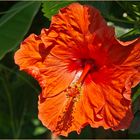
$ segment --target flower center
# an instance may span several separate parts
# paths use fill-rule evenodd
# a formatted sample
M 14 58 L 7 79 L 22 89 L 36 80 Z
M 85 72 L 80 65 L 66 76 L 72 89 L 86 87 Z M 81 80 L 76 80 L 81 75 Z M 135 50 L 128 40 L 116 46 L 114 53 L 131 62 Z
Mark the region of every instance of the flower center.
M 81 75 L 77 83 L 78 84 L 84 83 L 83 82 L 83 81 L 85 78 L 87 74 L 91 69 L 93 64 L 92 65 L 91 61 L 87 61 L 85 64 L 85 66 Z
M 82 63 L 83 71 L 82 72 L 80 76 L 75 83 L 74 83 L 66 89 L 67 95 L 70 97 L 75 97 L 75 96 L 80 94 L 81 89 L 81 85 L 82 85 L 85 78 L 89 72 L 89 71 L 93 69 L 94 65 L 93 60 L 86 60 L 85 62 L 85 60 L 81 60 L 81 63 L 82 61 L 85 63 Z

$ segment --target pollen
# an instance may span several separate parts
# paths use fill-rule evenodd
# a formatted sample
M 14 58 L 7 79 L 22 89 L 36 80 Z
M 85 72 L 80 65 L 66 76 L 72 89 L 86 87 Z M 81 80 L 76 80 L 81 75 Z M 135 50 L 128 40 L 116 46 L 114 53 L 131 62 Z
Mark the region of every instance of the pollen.
M 81 92 L 81 88 L 84 80 L 90 70 L 92 66 L 92 64 L 90 63 L 86 63 L 86 64 L 82 72 L 81 72 L 79 77 L 77 78 L 76 76 L 76 80 L 78 80 L 73 83 L 72 81 L 72 85 L 70 85 L 66 90 L 68 98 L 69 97 L 78 97 L 78 94 L 79 96 Z
M 77 97 L 75 96 L 80 95 L 81 87 L 81 86 L 75 83 L 73 86 L 69 86 L 66 90 L 68 97 Z

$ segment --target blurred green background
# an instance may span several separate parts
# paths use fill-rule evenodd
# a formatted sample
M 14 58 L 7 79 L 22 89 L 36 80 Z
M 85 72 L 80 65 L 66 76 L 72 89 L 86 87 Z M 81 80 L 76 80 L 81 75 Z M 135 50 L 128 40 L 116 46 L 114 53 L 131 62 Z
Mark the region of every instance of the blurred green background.
M 14 64 L 14 60 L 13 57 L 15 52 L 19 47 L 20 42 L 30 34 L 32 33 L 39 34 L 42 28 L 49 28 L 50 22 L 53 15 L 57 13 L 60 8 L 72 3 L 72 1 L 34 1 L 0 1 L 0 139 L 17 138 L 25 138 L 34 139 L 51 138 L 51 133 L 48 129 L 44 127 L 38 119 L 37 114 L 38 110 L 37 109 L 38 96 L 41 90 L 37 82 L 32 77 L 28 75 L 24 72 L 19 71 L 18 66 Z M 103 16 L 109 24 L 115 26 L 116 35 L 119 39 L 124 40 L 128 40 L 133 39 L 140 36 L 140 2 L 136 1 L 77 1 L 82 4 L 86 4 L 94 6 L 98 8 L 101 12 Z M 84 139 L 93 138 L 113 138 L 111 139 L 120 138 L 140 138 L 140 84 L 136 88 L 132 89 L 133 93 L 133 109 L 135 116 L 129 129 L 120 131 L 113 132 L 112 130 L 105 130 L 102 128 L 95 129 L 88 126 L 83 129 L 81 134 L 79 136 L 74 132 L 70 134 L 67 138 L 74 139 L 78 138 L 79 139 L 86 138 Z M 64 137 L 60 137 L 61 139 L 66 138 Z

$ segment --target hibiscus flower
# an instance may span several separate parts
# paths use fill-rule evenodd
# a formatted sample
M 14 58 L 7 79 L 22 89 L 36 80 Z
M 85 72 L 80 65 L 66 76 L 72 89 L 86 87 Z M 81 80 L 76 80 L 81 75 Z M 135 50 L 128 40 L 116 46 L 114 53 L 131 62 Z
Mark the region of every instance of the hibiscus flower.
M 61 9 L 58 14 L 53 16 L 50 27 L 49 29 L 42 29 L 41 33 L 39 36 L 32 34 L 22 42 L 19 50 L 15 54 L 15 63 L 19 65 L 21 70 L 23 70 L 32 75 L 39 83 L 42 89 L 42 92 L 39 96 L 38 108 L 39 112 L 39 118 L 45 126 L 51 130 L 54 134 L 67 136 L 71 131 L 75 131 L 79 134 L 82 128 L 89 124 L 92 127 L 96 128 L 102 126 L 106 129 L 110 128 L 114 130 L 124 129 L 128 128 L 133 118 L 133 114 L 131 108 L 132 103 L 131 98 L 131 88 L 135 87 L 139 83 L 140 79 L 140 37 L 132 41 L 124 42 L 117 40 L 115 36 L 115 32 L 113 27 L 109 27 L 98 10 L 93 7 L 77 3 L 73 3 L 66 7 Z

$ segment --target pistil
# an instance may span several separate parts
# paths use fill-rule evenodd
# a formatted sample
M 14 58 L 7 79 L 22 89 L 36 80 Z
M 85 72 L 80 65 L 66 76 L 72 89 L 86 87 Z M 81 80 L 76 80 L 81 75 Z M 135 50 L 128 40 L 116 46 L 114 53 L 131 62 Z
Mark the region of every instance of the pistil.
M 85 66 L 83 71 L 77 83 L 78 84 L 84 83 L 83 82 L 83 81 L 85 78 L 87 74 L 91 68 L 91 64 L 89 63 L 88 62 Z
M 77 82 L 73 84 L 73 85 L 68 87 L 66 91 L 67 91 L 67 95 L 70 97 L 75 97 L 75 96 L 80 94 L 81 85 L 82 85 L 85 78 L 90 70 L 92 66 L 92 64 L 87 62 L 85 65 L 85 66 L 82 73 Z

